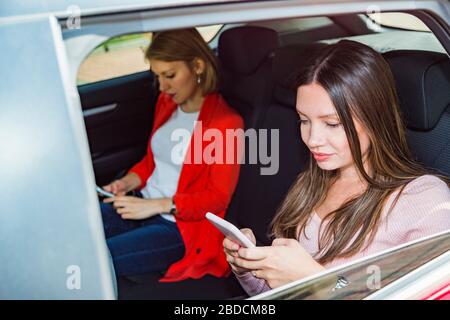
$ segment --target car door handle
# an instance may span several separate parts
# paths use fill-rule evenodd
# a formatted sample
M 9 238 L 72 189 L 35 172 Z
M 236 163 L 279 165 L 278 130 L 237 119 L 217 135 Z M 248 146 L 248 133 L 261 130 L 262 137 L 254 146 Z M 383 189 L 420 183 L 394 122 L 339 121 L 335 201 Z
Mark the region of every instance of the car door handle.
M 112 103 L 114 104 L 110 104 L 102 106 L 101 106 L 86 110 L 83 111 L 83 115 L 85 118 L 107 112 L 111 111 L 117 108 L 118 104 L 116 103 Z

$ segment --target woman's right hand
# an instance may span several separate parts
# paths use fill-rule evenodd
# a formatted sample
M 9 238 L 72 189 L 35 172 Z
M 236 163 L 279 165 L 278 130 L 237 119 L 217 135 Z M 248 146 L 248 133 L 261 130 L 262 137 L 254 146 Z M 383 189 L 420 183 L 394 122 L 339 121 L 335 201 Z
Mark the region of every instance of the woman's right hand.
M 235 257 L 238 257 L 238 250 L 242 247 L 230 238 L 226 237 L 223 242 L 224 251 L 226 255 L 227 260 L 233 270 L 233 272 L 239 275 L 245 273 L 253 270 L 246 269 L 238 266 L 234 264 Z M 256 239 L 251 229 L 244 228 L 240 230 L 252 243 L 256 245 Z
M 102 187 L 104 190 L 112 193 L 117 196 L 125 196 L 128 191 L 125 182 L 120 179 L 118 179 L 107 185 Z
M 140 186 L 141 184 L 141 179 L 136 173 L 133 172 L 129 173 L 120 179 L 118 179 L 107 185 L 102 187 L 105 191 L 111 192 L 117 196 L 125 196 L 128 191 L 134 190 Z

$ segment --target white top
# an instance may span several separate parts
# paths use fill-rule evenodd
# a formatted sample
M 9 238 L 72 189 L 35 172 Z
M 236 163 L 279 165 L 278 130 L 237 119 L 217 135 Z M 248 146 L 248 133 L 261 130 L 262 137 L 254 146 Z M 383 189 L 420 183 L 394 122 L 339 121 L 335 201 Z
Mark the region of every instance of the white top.
M 144 198 L 148 199 L 165 198 L 172 198 L 176 192 L 181 171 L 184 160 L 199 112 L 187 113 L 178 106 L 167 122 L 160 127 L 154 134 L 151 140 L 151 148 L 154 156 L 155 168 L 148 179 L 145 187 L 141 191 Z M 161 214 L 162 218 L 175 222 L 174 216 L 169 214 Z

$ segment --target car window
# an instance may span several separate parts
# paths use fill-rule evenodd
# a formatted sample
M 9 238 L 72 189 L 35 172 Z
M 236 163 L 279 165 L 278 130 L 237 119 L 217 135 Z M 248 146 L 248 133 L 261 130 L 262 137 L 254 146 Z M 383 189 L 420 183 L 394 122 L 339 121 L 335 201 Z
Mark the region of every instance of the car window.
M 405 30 L 416 31 L 420 31 L 431 32 L 430 30 L 420 19 L 413 15 L 405 13 L 393 12 L 387 12 L 383 13 L 376 13 L 368 14 L 368 17 L 376 24 L 380 26 L 385 27 Z
M 372 30 L 371 34 L 366 34 L 347 37 L 342 37 L 331 39 L 321 40 L 325 43 L 333 43 L 343 39 L 347 39 L 357 41 L 367 45 L 382 53 L 394 50 L 416 50 L 433 51 L 442 53 L 446 53 L 445 49 L 436 37 L 421 20 L 411 14 L 401 13 L 377 13 L 372 15 L 361 14 L 360 16 L 365 22 L 368 28 Z
M 332 272 L 320 277 L 307 281 L 300 281 L 296 284 L 287 287 L 286 289 L 264 294 L 254 297 L 254 299 L 266 299 L 270 300 L 275 299 L 289 300 L 310 299 L 361 299 L 365 298 L 388 285 L 435 258 L 450 250 L 450 233 L 444 233 L 400 248 L 377 256 L 360 261 Z M 339 289 L 333 291 L 339 276 L 346 280 L 347 285 Z
M 149 65 L 144 56 L 146 49 L 151 42 L 152 32 L 147 33 L 142 33 L 122 35 L 111 38 L 96 47 L 81 64 L 77 76 L 77 85 L 82 85 L 110 79 L 145 71 L 149 69 Z M 197 28 L 205 41 L 210 42 L 221 29 L 222 25 L 211 25 Z
M 207 43 L 210 43 L 219 32 L 223 26 L 222 24 L 218 25 L 214 25 L 208 26 L 197 27 L 197 29 Z
M 333 21 L 327 17 L 308 17 L 304 18 L 300 18 L 269 21 L 261 21 L 248 24 L 251 25 L 255 25 L 262 26 L 274 29 L 279 33 L 291 33 L 301 31 L 313 30 L 319 28 L 333 25 Z
M 323 16 L 321 17 L 307 17 L 288 19 L 264 21 L 257 21 L 248 24 L 251 25 L 260 26 L 273 29 L 278 32 L 279 44 L 282 46 L 293 44 L 300 42 L 311 42 L 323 39 L 326 39 L 344 36 L 348 35 L 348 32 L 338 26 L 333 20 L 328 17 Z
M 140 33 L 138 34 L 131 34 L 114 37 L 104 42 L 93 50 L 80 66 L 77 77 L 77 85 L 86 84 L 109 79 L 148 70 L 149 66 L 144 57 L 145 50 L 148 46 L 151 40 L 151 33 Z

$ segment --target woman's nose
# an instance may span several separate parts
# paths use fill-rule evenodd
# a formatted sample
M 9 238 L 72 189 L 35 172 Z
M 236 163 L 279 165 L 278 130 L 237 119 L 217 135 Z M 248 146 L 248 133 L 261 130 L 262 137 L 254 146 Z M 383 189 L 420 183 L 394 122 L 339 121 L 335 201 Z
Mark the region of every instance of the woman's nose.
M 307 142 L 307 143 L 310 148 L 320 146 L 324 144 L 325 139 L 323 131 L 317 126 L 312 125 L 311 127 L 310 125 L 309 138 Z
M 159 90 L 162 91 L 167 91 L 168 87 L 168 85 L 166 81 L 161 79 L 159 81 Z

